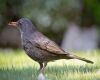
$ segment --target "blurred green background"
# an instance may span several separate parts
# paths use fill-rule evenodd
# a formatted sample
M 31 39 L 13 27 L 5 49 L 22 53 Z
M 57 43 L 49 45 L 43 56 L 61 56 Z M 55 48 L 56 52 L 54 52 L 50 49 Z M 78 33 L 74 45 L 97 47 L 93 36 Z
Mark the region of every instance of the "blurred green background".
M 0 0 L 0 47 L 12 47 L 16 48 L 21 47 L 20 42 L 20 38 L 19 33 L 16 29 L 12 28 L 8 28 L 7 24 L 11 21 L 16 21 L 22 17 L 26 17 L 32 20 L 37 26 L 41 32 L 42 32 L 50 38 L 55 41 L 56 41 L 60 46 L 63 40 L 63 35 L 66 31 L 67 27 L 69 23 L 70 22 L 74 22 L 74 23 L 79 25 L 80 29 L 81 28 L 88 25 L 96 25 L 95 27 L 97 30 L 99 35 L 100 31 L 100 26 L 99 28 L 100 22 L 100 1 L 98 0 Z M 100 40 L 96 43 L 98 43 L 98 48 L 100 45 Z M 13 36 L 10 36 L 11 35 Z

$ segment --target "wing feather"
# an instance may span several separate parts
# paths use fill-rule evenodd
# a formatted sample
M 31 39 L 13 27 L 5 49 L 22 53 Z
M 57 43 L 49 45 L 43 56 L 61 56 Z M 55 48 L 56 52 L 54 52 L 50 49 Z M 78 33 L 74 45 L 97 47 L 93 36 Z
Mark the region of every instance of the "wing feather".
M 42 41 L 37 41 L 36 43 L 37 47 L 52 53 L 57 54 L 65 54 L 65 51 L 60 48 L 54 41 L 48 40 L 44 40 Z

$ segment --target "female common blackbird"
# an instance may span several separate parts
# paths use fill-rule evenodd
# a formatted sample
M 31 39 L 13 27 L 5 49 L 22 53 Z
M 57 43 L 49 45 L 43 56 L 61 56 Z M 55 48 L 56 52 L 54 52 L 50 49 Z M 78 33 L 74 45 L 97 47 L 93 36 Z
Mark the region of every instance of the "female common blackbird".
M 78 59 L 84 61 L 88 63 L 93 63 L 93 62 L 84 58 L 79 57 L 77 56 L 64 51 L 64 50 L 59 47 L 56 43 L 45 36 L 40 32 L 39 32 L 29 19 L 25 18 L 22 18 L 16 22 L 12 22 L 8 24 L 14 26 L 16 26 L 20 31 L 21 35 L 22 45 L 28 56 L 32 58 L 33 60 L 37 61 L 40 65 L 40 71 L 44 71 L 44 69 L 49 61 L 51 61 L 61 59 Z

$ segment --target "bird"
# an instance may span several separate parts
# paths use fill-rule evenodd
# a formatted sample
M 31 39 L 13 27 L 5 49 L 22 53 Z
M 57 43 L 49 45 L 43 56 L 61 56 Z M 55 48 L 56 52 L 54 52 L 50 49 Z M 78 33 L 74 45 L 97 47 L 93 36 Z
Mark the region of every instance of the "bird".
M 94 64 L 93 63 L 93 61 L 83 58 L 80 57 L 70 53 L 66 51 L 65 51 L 53 41 L 40 32 L 32 22 L 30 19 L 26 18 L 23 18 L 19 19 L 19 20 L 15 22 L 11 22 L 7 25 L 15 27 L 20 31 L 21 37 L 22 46 L 28 56 L 35 61 L 39 63 L 40 67 L 40 72 L 44 72 L 45 68 L 46 67 L 48 62 L 57 60 L 62 59 L 76 59 L 84 61 L 88 63 Z

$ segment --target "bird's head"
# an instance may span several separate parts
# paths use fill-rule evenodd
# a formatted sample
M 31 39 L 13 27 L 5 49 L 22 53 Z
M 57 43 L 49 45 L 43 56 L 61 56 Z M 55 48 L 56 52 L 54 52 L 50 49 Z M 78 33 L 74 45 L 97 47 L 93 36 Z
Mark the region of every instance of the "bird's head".
M 30 20 L 26 18 L 22 18 L 20 19 L 16 22 L 11 22 L 7 25 L 14 27 L 16 27 L 21 31 L 25 33 L 25 32 L 29 32 L 33 30 L 34 31 L 36 29 L 34 25 L 32 24 L 31 20 Z

